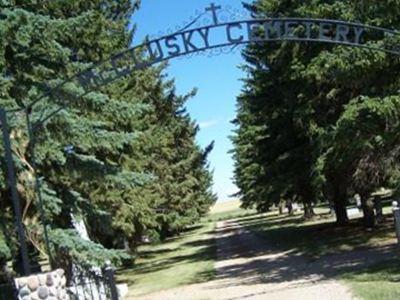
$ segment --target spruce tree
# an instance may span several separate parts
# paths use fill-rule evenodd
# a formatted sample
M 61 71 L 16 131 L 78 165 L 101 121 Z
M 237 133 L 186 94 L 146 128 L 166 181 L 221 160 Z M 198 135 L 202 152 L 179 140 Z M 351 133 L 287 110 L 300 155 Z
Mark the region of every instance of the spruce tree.
M 166 226 L 168 233 L 178 232 L 194 222 L 207 212 L 216 197 L 210 193 L 211 179 L 206 160 L 209 149 L 202 151 L 195 143 L 196 127 L 184 110 L 185 97 L 175 96 L 173 82 L 164 82 L 164 65 L 136 72 L 127 77 L 81 97 L 83 90 L 78 81 L 72 81 L 35 104 L 28 112 L 35 128 L 34 139 L 28 136 L 23 112 L 10 116 L 14 158 L 18 173 L 18 186 L 24 210 L 24 221 L 29 241 L 39 254 L 45 254 L 40 208 L 34 188 L 34 175 L 31 147 L 35 150 L 37 175 L 41 180 L 41 191 L 46 223 L 49 233 L 52 251 L 58 265 L 70 271 L 73 263 L 99 265 L 106 260 L 112 260 L 116 263 L 127 257 L 121 252 L 104 248 L 127 248 L 132 254 L 145 236 L 159 236 Z M 132 45 L 135 30 L 128 31 L 131 13 L 139 6 L 137 1 L 75 1 L 3 1 L 0 28 L 3 37 L 0 57 L 1 75 L 1 107 L 23 110 L 55 86 L 78 72 Z M 12 213 L 3 171 L 0 178 L 0 187 L 5 225 L 0 239 L 1 263 L 10 258 L 10 251 L 17 251 L 18 247 L 13 239 L 6 238 L 12 223 Z M 72 214 L 86 223 L 92 242 L 84 241 L 72 228 Z M 53 117 L 38 127 L 36 121 L 44 119 L 56 111 Z
M 236 165 L 235 177 L 241 190 L 244 203 L 249 196 L 254 195 L 252 202 L 258 205 L 272 203 L 286 197 L 315 201 L 320 198 L 325 199 L 334 204 L 338 224 L 348 222 L 346 207 L 349 198 L 356 193 L 362 194 L 366 225 L 372 213 L 370 195 L 379 186 L 386 186 L 393 182 L 391 174 L 396 174 L 396 168 L 386 168 L 387 172 L 381 172 L 397 154 L 382 144 L 383 153 L 379 152 L 377 143 L 371 143 L 369 129 L 359 123 L 361 119 L 354 114 L 358 106 L 362 109 L 364 100 L 369 103 L 373 102 L 382 109 L 382 114 L 396 111 L 384 109 L 387 99 L 398 96 L 398 57 L 377 51 L 307 42 L 281 42 L 250 45 L 244 52 L 249 76 L 243 93 L 238 100 L 237 134 L 234 138 Z M 398 28 L 398 9 L 391 9 L 392 5 L 382 2 L 371 5 L 370 1 L 323 1 L 303 2 L 258 0 L 247 6 L 256 17 L 294 17 L 336 19 L 392 28 Z M 396 125 L 374 131 L 374 138 L 390 136 L 391 127 Z M 361 111 L 372 119 L 375 114 L 370 105 Z M 361 131 L 354 136 L 342 129 L 358 127 Z M 367 151 L 367 147 L 355 151 L 352 145 L 364 145 L 374 146 Z M 375 37 L 371 34 L 371 45 L 379 45 L 389 40 L 372 41 Z M 377 121 L 387 118 L 391 120 L 390 115 L 380 115 Z M 343 127 L 343 118 L 354 122 Z M 387 140 L 389 146 L 396 148 L 394 140 Z M 373 126 L 374 122 L 367 118 L 362 121 Z M 271 195 L 267 198 L 261 191 L 267 191 Z M 373 181 L 369 179 L 372 174 L 376 174 Z M 243 182 L 251 183 L 242 186 Z

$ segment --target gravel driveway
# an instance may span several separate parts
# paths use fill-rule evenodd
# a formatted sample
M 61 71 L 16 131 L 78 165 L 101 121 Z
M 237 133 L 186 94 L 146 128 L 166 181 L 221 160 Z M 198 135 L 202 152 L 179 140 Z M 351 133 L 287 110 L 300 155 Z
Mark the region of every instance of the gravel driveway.
M 305 256 L 289 252 L 280 252 L 269 247 L 266 240 L 245 229 L 234 221 L 226 221 L 217 223 L 216 238 L 218 257 L 216 264 L 217 275 L 215 280 L 206 283 L 196 284 L 159 292 L 138 298 L 142 300 L 255 300 L 261 299 L 276 300 L 345 300 L 356 299 L 346 286 L 333 279 L 338 273 L 363 267 L 394 256 L 393 244 L 379 248 L 361 250 L 333 255 L 329 255 L 313 261 Z

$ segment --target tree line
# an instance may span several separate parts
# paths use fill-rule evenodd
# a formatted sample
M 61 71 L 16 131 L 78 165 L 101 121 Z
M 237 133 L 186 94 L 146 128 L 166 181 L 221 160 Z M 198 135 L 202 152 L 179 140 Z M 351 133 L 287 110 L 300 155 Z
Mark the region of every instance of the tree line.
M 83 88 L 72 82 L 59 91 L 55 97 L 48 97 L 37 103 L 29 114 L 33 120 L 43 118 L 64 103 L 66 107 L 36 131 L 34 140 L 29 138 L 23 113 L 9 114 L 14 161 L 17 171 L 18 191 L 21 197 L 23 220 L 32 262 L 39 261 L 46 253 L 43 228 L 43 221 L 49 230 L 50 248 L 53 254 L 55 266 L 71 271 L 72 264 L 99 265 L 110 259 L 116 264 L 131 260 L 129 255 L 134 255 L 138 246 L 145 240 L 158 241 L 180 232 L 200 219 L 217 199 L 211 190 L 212 179 L 207 160 L 213 144 L 202 150 L 194 141 L 199 128 L 185 110 L 185 103 L 195 94 L 195 90 L 187 95 L 177 95 L 174 82 L 166 77 L 165 64 L 132 73 L 124 78 L 74 100 Z M 67 78 L 114 54 L 140 42 L 135 39 L 134 13 L 140 6 L 139 1 L 85 0 L 63 1 L 54 0 L 36 1 L 2 0 L 0 15 L 0 105 L 7 109 L 24 109 L 38 97 Z M 9 188 L 7 184 L 3 146 L 1 142 L 0 149 L 0 218 L 1 222 L 0 241 L 0 264 L 4 271 L 8 261 L 13 260 L 15 271 L 19 272 L 20 260 Z M 34 182 L 35 174 L 30 147 L 35 147 L 37 175 L 40 179 L 40 189 L 43 200 L 44 220 L 42 220 Z M 91 241 L 84 240 L 73 227 L 73 221 L 83 220 L 86 225 Z
M 326 201 L 334 209 L 338 224 L 346 224 L 348 220 L 346 206 L 350 198 L 359 194 L 366 227 L 373 227 L 376 223 L 373 194 L 382 187 L 398 192 L 399 183 L 399 124 L 400 110 L 399 83 L 400 61 L 398 56 L 357 48 L 305 42 L 297 43 L 287 42 L 252 43 L 242 52 L 245 60 L 243 68 L 247 75 L 241 94 L 237 100 L 237 116 L 234 122 L 236 128 L 232 138 L 234 145 L 233 156 L 235 160 L 235 181 L 240 190 L 239 195 L 244 207 L 255 207 L 260 211 L 265 211 L 285 200 L 303 203 L 306 219 L 313 216 L 313 204 Z M 400 28 L 400 1 L 358 1 L 352 0 L 282 1 L 258 0 L 244 6 L 257 18 L 283 17 L 313 18 L 349 21 L 393 29 Z M 386 39 L 370 43 L 374 46 L 384 45 Z

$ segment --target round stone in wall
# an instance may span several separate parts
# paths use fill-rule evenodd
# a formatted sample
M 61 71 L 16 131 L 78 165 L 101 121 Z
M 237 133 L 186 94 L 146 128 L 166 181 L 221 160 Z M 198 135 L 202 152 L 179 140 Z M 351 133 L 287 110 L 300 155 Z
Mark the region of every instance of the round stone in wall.
M 54 284 L 54 280 L 53 279 L 52 274 L 47 274 L 47 278 L 46 282 L 47 286 L 52 286 Z
M 39 285 L 39 280 L 37 276 L 29 276 L 27 280 L 27 284 L 28 286 L 31 291 L 32 292 L 36 291 L 38 289 Z
M 61 280 L 61 287 L 66 287 L 66 278 L 64 275 Z
M 27 285 L 27 279 L 25 278 L 19 278 L 17 281 L 18 287 L 21 288 Z
M 49 296 L 49 292 L 47 287 L 43 286 L 39 287 L 38 291 L 38 295 L 40 299 L 45 299 Z
M 56 286 L 51 287 L 49 288 L 49 292 L 50 296 L 54 296 L 56 297 L 58 293 L 58 290 Z
M 31 292 L 28 287 L 25 286 L 25 287 L 20 290 L 18 294 L 20 298 L 22 298 L 26 296 L 29 296 Z
M 35 292 L 30 295 L 31 296 L 31 300 L 40 300 L 39 296 L 38 296 L 37 292 Z
M 44 274 L 39 274 L 38 277 L 39 281 L 39 285 L 45 285 L 46 283 L 46 275 Z

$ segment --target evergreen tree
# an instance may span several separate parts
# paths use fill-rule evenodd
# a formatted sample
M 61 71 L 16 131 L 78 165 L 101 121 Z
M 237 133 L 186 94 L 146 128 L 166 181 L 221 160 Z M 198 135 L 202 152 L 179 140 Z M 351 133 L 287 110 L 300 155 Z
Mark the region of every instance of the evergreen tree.
M 120 248 L 124 246 L 133 253 L 144 236 L 178 232 L 199 219 L 216 199 L 210 192 L 211 179 L 206 160 L 209 149 L 202 151 L 195 143 L 196 127 L 184 110 L 184 104 L 188 97 L 176 97 L 172 82 L 166 82 L 162 74 L 165 65 L 136 72 L 126 78 L 80 97 L 84 92 L 78 82 L 70 82 L 57 92 L 37 103 L 28 113 L 34 123 L 59 110 L 61 104 L 65 108 L 39 127 L 35 126 L 34 140 L 28 136 L 24 116 L 21 112 L 10 116 L 14 159 L 17 167 L 18 183 L 24 213 L 23 218 L 30 244 L 40 255 L 45 253 L 39 204 L 34 189 L 34 168 L 31 147 L 35 150 L 37 175 L 41 180 L 41 191 L 46 222 L 57 264 L 70 271 L 72 262 L 98 264 L 110 259 L 117 263 L 126 257 L 120 251 L 108 250 L 103 247 Z M 82 70 L 130 46 L 133 41 L 134 31 L 128 32 L 130 17 L 139 4 L 135 1 L 63 1 L 11 1 L 2 1 L 0 28 L 3 38 L 0 49 L 0 82 L 1 106 L 10 109 L 24 109 L 51 88 Z M 0 243 L 1 263 L 10 258 L 10 251 L 16 252 L 18 248 L 14 240 L 7 238 L 12 222 L 12 213 L 3 171 L 0 180 L 4 225 Z M 72 228 L 73 217 L 85 220 L 92 242 L 84 241 Z
M 244 53 L 249 76 L 243 94 L 238 100 L 238 130 L 235 138 L 236 178 L 245 204 L 249 195 L 254 195 L 252 202 L 258 205 L 276 202 L 287 196 L 313 202 L 322 196 L 334 205 L 338 223 L 342 224 L 348 221 L 346 207 L 348 199 L 356 193 L 362 193 L 364 212 L 367 224 L 371 224 L 371 208 L 370 193 L 380 186 L 387 186 L 397 172 L 396 168 L 384 168 L 396 155 L 396 143 L 393 139 L 383 142 L 381 149 L 371 141 L 372 137 L 368 126 L 374 126 L 374 122 L 369 120 L 377 113 L 372 110 L 371 102 L 382 110 L 377 122 L 391 121 L 388 128 L 376 125 L 374 132 L 374 138 L 390 136 L 391 128 L 396 125 L 390 114 L 397 114 L 395 109 L 384 108 L 388 100 L 398 96 L 398 58 L 381 52 L 326 44 L 282 42 L 278 45 L 273 43 L 249 45 Z M 371 1 L 320 1 L 304 2 L 259 0 L 246 7 L 257 17 L 308 17 L 345 20 L 390 28 L 399 27 L 398 21 L 399 11 L 387 3 Z M 355 113 L 359 107 L 369 117 L 364 119 Z M 368 108 L 361 108 L 365 99 L 371 104 Z M 252 183 L 251 187 L 240 185 L 245 180 Z M 370 147 L 358 148 L 354 149 L 352 145 L 366 145 Z M 379 45 L 389 40 L 383 41 L 370 42 Z M 352 134 L 356 128 L 360 128 L 356 135 Z M 269 197 L 260 191 L 269 191 Z M 360 124 L 361 119 L 367 125 Z M 253 165 L 249 168 L 251 160 Z

